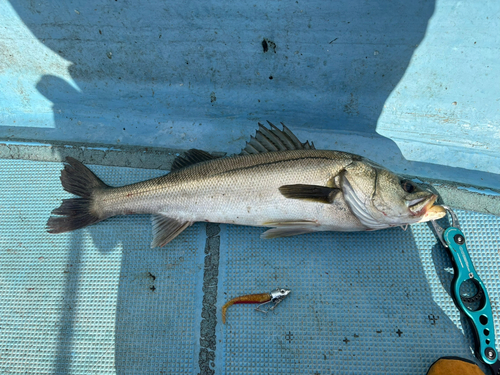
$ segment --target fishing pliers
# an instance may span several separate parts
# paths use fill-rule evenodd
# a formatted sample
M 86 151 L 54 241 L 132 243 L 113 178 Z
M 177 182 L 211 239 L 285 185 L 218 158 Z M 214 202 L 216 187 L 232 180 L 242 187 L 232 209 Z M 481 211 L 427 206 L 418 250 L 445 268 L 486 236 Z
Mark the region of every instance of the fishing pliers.
M 493 375 L 500 375 L 500 367 L 499 354 L 496 348 L 495 341 L 494 321 L 490 302 L 486 288 L 477 273 L 467 250 L 465 238 L 456 215 L 449 207 L 443 206 L 450 215 L 452 219 L 452 225 L 444 230 L 435 220 L 431 222 L 440 241 L 446 249 L 452 261 L 454 271 L 454 275 L 451 286 L 451 295 L 456 306 L 469 320 L 474 331 L 475 347 L 475 356 L 489 367 Z

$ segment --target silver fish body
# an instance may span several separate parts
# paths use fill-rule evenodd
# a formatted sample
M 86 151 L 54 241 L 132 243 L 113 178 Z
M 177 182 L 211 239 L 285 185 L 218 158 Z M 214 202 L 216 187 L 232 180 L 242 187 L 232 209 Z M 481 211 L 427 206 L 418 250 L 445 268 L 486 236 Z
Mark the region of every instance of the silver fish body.
M 307 142 L 301 144 L 285 126 L 282 131 L 271 125 L 271 130 L 261 126 L 240 156 L 216 158 L 203 151 L 191 150 L 174 162 L 173 171 L 165 176 L 114 189 L 104 184 L 87 168 L 75 159 L 67 158 L 68 163 L 60 175 L 64 189 L 81 197 L 65 200 L 48 221 L 49 233 L 59 233 L 81 228 L 115 215 L 134 214 L 153 214 L 153 246 L 165 245 L 193 223 L 199 221 L 268 227 L 273 228 L 262 234 L 265 239 L 321 231 L 350 231 L 373 230 L 431 220 L 444 216 L 445 212 L 440 206 L 433 206 L 436 196 L 420 189 L 408 181 L 404 181 L 384 168 L 360 156 L 338 151 L 317 150 Z
M 366 229 L 351 211 L 341 193 L 331 205 L 303 200 L 289 199 L 281 194 L 279 188 L 283 186 L 297 184 L 326 186 L 332 181 L 350 164 L 356 156 L 341 152 L 313 150 L 294 150 L 270 153 L 240 156 L 212 160 L 191 166 L 158 178 L 119 188 L 102 190 L 95 193 L 94 210 L 101 216 L 111 216 L 123 214 L 137 213 L 161 214 L 182 221 L 194 222 L 201 221 L 257 226 L 273 226 L 272 223 L 295 223 L 310 222 L 311 228 L 318 230 L 355 231 Z

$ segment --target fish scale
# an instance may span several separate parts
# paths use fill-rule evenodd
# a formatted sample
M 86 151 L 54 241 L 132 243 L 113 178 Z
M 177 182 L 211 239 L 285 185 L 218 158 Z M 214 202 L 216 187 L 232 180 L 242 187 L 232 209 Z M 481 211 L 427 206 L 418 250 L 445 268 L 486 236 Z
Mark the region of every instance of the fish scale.
M 319 226 L 335 227 L 346 221 L 350 222 L 357 221 L 346 209 L 348 215 L 332 216 L 329 207 L 319 203 L 287 199 L 279 191 L 280 186 L 300 183 L 304 184 L 325 185 L 347 165 L 353 161 L 347 155 L 332 151 L 300 150 L 275 153 L 248 155 L 208 161 L 155 179 L 116 189 L 103 189 L 96 197 L 95 204 L 101 206 L 102 215 L 109 216 L 131 212 L 138 213 L 160 213 L 182 221 L 207 221 L 258 226 L 263 226 L 265 222 L 296 221 L 303 219 L 316 220 Z M 343 201 L 343 206 L 348 207 L 340 196 L 338 201 Z

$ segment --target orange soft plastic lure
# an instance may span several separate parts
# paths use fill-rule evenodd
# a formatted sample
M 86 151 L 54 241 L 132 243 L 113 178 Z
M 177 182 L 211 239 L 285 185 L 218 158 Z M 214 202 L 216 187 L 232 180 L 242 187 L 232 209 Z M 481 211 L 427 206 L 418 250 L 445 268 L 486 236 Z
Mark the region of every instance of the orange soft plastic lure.
M 222 321 L 224 325 L 226 322 L 226 314 L 227 310 L 231 305 L 236 304 L 250 304 L 257 303 L 261 304 L 255 310 L 267 313 L 269 311 L 274 309 L 284 298 L 290 294 L 291 290 L 283 288 L 279 288 L 269 293 L 253 294 L 241 296 L 232 299 L 225 304 L 222 308 Z M 271 302 L 275 303 L 272 307 L 267 310 L 260 309 L 260 307 Z

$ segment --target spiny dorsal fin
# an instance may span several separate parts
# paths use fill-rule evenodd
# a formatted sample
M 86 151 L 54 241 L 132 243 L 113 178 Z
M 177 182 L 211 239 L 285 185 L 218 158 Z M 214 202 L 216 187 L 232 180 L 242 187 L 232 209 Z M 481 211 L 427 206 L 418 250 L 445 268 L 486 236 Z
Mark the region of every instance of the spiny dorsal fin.
M 153 226 L 153 240 L 151 244 L 151 248 L 157 247 L 161 247 L 165 245 L 171 241 L 181 233 L 185 229 L 193 224 L 192 222 L 182 222 L 175 219 L 170 218 L 160 214 L 152 216 Z
M 340 191 L 340 189 L 314 185 L 297 184 L 295 185 L 285 185 L 280 187 L 279 190 L 284 197 L 288 198 L 305 200 L 323 203 L 332 203 L 337 195 Z
M 190 149 L 182 156 L 178 156 L 174 161 L 171 168 L 171 171 L 179 170 L 188 166 L 196 164 L 201 162 L 218 158 L 218 157 L 212 155 L 207 152 L 200 150 L 194 149 Z
M 278 151 L 291 150 L 306 150 L 315 149 L 314 144 L 307 141 L 305 143 L 301 143 L 295 135 L 282 123 L 283 130 L 278 129 L 275 125 L 268 121 L 267 121 L 270 126 L 270 130 L 260 123 L 259 124 L 259 128 L 256 133 L 255 137 L 251 136 L 244 149 L 242 150 L 241 155 L 255 154 Z

